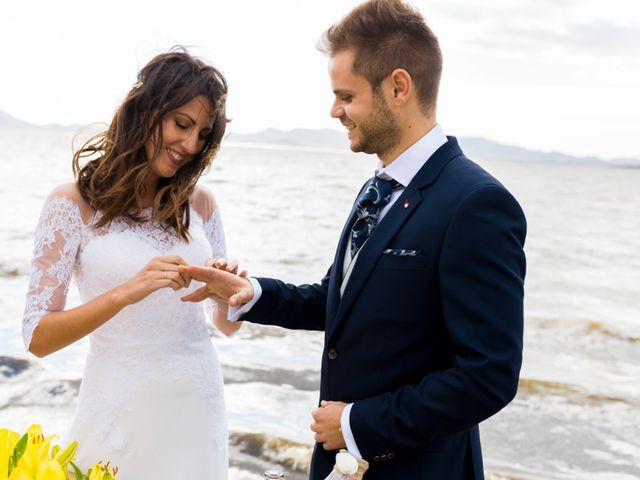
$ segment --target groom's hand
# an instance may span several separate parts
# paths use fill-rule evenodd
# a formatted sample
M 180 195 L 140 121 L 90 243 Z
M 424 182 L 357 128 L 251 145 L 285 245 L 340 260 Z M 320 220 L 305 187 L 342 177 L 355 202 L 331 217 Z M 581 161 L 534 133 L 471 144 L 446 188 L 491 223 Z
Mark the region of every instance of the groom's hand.
M 229 261 L 225 258 L 211 258 L 205 262 L 205 266 L 210 267 L 214 267 L 221 270 L 227 271 L 231 273 L 236 274 L 242 277 L 247 277 L 248 275 L 247 270 L 238 271 L 239 267 L 238 261 L 234 259 Z
M 221 298 L 233 307 L 249 302 L 253 298 L 254 292 L 252 284 L 248 279 L 230 272 L 213 267 L 192 265 L 188 266 L 181 266 L 179 271 L 187 274 L 192 278 L 198 281 L 206 283 L 206 293 L 210 296 Z M 199 289 L 192 293 L 182 298 L 183 301 L 190 301 L 192 302 L 201 301 L 205 298 L 203 289 Z
M 342 433 L 341 424 L 341 416 L 343 411 L 347 404 L 343 402 L 329 401 L 322 401 L 321 406 L 312 412 L 313 422 L 310 427 L 315 433 L 315 439 L 317 443 L 322 443 L 325 450 L 335 450 L 347 447 Z

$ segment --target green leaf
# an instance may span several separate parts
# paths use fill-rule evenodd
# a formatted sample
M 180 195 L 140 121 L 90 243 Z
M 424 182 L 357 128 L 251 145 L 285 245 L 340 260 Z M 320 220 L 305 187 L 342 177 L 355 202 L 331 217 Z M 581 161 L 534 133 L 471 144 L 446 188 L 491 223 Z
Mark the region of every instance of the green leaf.
M 74 462 L 71 461 L 69 462 L 74 472 L 76 480 L 82 480 L 85 478 L 82 472 L 79 468 Z
M 15 446 L 9 462 L 8 474 L 10 475 L 12 471 L 17 465 L 26 450 L 29 438 L 29 436 L 26 432 L 20 439 Z

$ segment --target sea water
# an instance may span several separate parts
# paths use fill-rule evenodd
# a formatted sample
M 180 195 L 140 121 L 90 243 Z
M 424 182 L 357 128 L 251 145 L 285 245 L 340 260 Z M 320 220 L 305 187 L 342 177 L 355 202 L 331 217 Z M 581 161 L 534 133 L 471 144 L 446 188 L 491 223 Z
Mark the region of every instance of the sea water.
M 640 170 L 498 161 L 470 156 L 503 182 L 521 203 L 528 219 L 524 362 L 518 395 L 510 405 L 480 426 L 488 478 L 623 480 L 640 477 L 640 189 Z M 247 144 L 225 144 L 202 182 L 215 193 L 222 215 L 230 258 L 237 258 L 252 275 L 276 277 L 294 283 L 318 282 L 331 264 L 340 231 L 360 187 L 374 172 L 376 158 L 343 150 Z M 24 431 L 32 421 L 43 424 L 46 433 L 64 433 L 73 413 L 87 346 L 86 339 L 41 360 L 25 352 L 20 332 L 34 231 L 43 202 L 54 186 L 71 180 L 71 143 L 75 132 L 63 129 L 2 127 L 0 137 L 0 426 Z M 260 472 L 273 466 L 285 470 L 289 479 L 305 478 L 313 441 L 310 411 L 317 406 L 322 335 L 247 324 L 231 339 L 209 330 L 223 366 L 231 439 L 231 479 L 260 478 Z M 76 288 L 71 286 L 67 306 L 78 304 Z

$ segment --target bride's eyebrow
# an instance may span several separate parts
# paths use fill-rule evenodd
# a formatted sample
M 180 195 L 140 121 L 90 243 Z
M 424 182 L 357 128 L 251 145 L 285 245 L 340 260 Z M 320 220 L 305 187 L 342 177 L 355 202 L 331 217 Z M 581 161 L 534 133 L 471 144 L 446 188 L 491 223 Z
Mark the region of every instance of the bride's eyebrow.
M 191 122 L 191 123 L 195 125 L 196 123 L 196 121 L 189 115 L 183 112 L 177 111 L 175 113 L 182 116 L 187 117 Z

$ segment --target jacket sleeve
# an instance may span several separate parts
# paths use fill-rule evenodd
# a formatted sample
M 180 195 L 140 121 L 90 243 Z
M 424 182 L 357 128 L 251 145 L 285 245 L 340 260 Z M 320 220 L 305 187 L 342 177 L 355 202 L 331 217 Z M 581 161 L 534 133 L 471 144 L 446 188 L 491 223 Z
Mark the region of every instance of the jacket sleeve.
M 323 331 L 325 327 L 325 321 L 328 285 L 333 266 L 331 267 L 319 284 L 308 284 L 297 286 L 274 279 L 266 278 L 258 278 L 262 291 L 262 295 L 255 305 L 241 319 L 255 323 L 279 326 L 290 329 L 299 329 Z
M 516 393 L 522 359 L 523 333 L 523 307 L 525 267 L 524 242 L 526 234 L 525 216 L 516 200 L 502 186 L 490 185 L 474 190 L 460 203 L 447 228 L 440 256 L 438 270 L 441 309 L 452 358 L 451 367 L 426 375 L 417 385 L 407 385 L 395 391 L 355 402 L 351 412 L 350 423 L 356 441 L 364 457 L 370 457 L 386 450 L 398 450 L 424 445 L 438 435 L 451 433 L 472 427 L 497 412 L 512 400 Z

